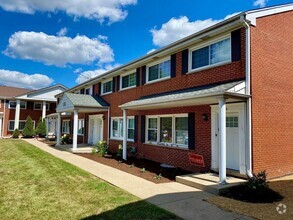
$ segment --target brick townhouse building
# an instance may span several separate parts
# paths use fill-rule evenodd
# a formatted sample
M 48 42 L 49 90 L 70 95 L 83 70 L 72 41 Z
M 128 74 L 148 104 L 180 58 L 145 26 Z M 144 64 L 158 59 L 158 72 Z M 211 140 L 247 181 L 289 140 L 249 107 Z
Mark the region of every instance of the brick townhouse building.
M 62 85 L 55 85 L 53 86 L 44 88 L 36 90 L 32 90 L 14 87 L 6 86 L 0 86 L 0 137 L 11 136 L 13 132 L 17 127 L 21 132 L 24 127 L 26 119 L 29 115 L 31 117 L 36 127 L 37 122 L 39 121 L 40 117 L 45 118 L 49 114 L 55 113 L 56 109 L 56 100 L 55 95 L 64 91 L 68 89 Z M 54 127 L 54 123 L 51 123 L 50 126 Z M 55 128 L 48 128 L 51 129 Z
M 212 170 L 219 173 L 219 183 L 226 183 L 226 172 L 232 171 L 244 175 L 263 170 L 267 171 L 270 179 L 292 173 L 293 169 L 293 101 L 293 10 L 293 3 L 239 13 L 232 17 L 153 52 L 74 87 L 57 96 L 59 101 L 57 106 L 58 126 L 57 144 L 60 144 L 60 135 L 68 132 L 73 138 L 73 150 L 77 149 L 79 143 L 95 144 L 100 140 L 107 140 L 111 151 L 116 152 L 119 144 L 123 144 L 123 158 L 127 160 L 127 148 L 134 147 L 140 157 L 171 165 L 195 172 Z M 201 159 L 201 164 L 191 163 L 190 159 L 194 156 Z M 71 113 L 71 117 L 61 117 L 64 112 Z

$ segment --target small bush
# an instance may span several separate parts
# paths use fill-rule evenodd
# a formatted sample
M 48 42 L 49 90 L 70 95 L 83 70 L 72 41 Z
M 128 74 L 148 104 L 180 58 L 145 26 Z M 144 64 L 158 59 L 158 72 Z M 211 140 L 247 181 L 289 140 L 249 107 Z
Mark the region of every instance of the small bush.
M 64 134 L 61 138 L 61 144 L 72 144 L 73 141 L 72 140 L 68 134 Z
M 161 172 L 160 174 L 155 176 L 154 179 L 159 180 L 162 178 Z
M 47 130 L 46 125 L 45 119 L 42 119 L 40 116 L 40 118 L 37 125 L 36 130 L 36 135 L 38 135 L 40 137 L 45 137 L 46 135 Z
M 247 184 L 248 189 L 253 193 L 255 192 L 260 193 L 268 188 L 267 179 L 267 175 L 266 171 L 262 171 L 256 174 L 254 172 L 252 175 L 254 176 L 250 177 L 249 178 Z
M 18 129 L 15 129 L 12 135 L 13 138 L 19 138 L 20 133 Z
M 121 144 L 119 144 L 118 147 L 118 151 L 116 155 L 117 158 L 122 158 L 123 152 L 123 148 Z
M 99 141 L 96 147 L 97 147 L 97 152 L 102 156 L 106 155 L 107 153 L 108 147 L 106 143 L 106 141 Z
M 33 137 L 35 133 L 34 128 L 34 124 L 31 117 L 29 115 L 26 120 L 26 122 L 22 133 L 24 138 L 31 138 Z

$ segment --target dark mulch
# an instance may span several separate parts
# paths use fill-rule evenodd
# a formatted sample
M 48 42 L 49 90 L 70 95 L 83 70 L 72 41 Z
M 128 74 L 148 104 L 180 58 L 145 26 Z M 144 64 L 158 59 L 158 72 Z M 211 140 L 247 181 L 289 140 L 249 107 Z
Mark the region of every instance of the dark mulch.
M 279 193 L 269 188 L 265 188 L 261 190 L 252 190 L 248 188 L 246 184 L 244 184 L 231 188 L 220 194 L 222 196 L 245 202 L 254 203 L 270 203 L 280 201 L 284 198 Z
M 120 170 L 134 175 L 155 183 L 162 183 L 171 182 L 175 180 L 175 175 L 182 175 L 190 173 L 190 172 L 177 168 L 162 168 L 159 163 L 145 159 L 138 158 L 134 157 L 129 157 L 126 162 L 119 159 L 115 158 L 115 156 L 110 157 L 103 157 L 97 154 L 82 154 L 76 154 L 78 155 L 95 161 L 112 167 Z M 162 177 L 157 177 L 160 173 Z M 143 167 L 145 170 L 145 172 L 142 171 Z

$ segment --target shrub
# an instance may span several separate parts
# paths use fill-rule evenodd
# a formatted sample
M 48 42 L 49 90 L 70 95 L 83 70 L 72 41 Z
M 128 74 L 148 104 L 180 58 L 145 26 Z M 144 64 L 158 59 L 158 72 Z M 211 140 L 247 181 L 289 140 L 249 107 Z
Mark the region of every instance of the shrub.
M 249 176 L 247 184 L 248 189 L 252 192 L 256 191 L 256 192 L 260 193 L 268 188 L 267 179 L 267 174 L 265 170 L 255 174 L 254 172 L 250 178 Z
M 18 129 L 15 129 L 12 135 L 13 138 L 19 138 L 20 133 Z
M 72 140 L 68 134 L 64 134 L 61 138 L 61 144 L 72 144 Z
M 100 141 L 97 143 L 97 147 L 96 145 L 98 153 L 102 156 L 106 155 L 107 153 L 108 147 L 106 143 L 106 141 Z
M 45 137 L 46 135 L 47 130 L 46 125 L 45 119 L 40 118 L 37 125 L 36 130 L 36 135 L 38 135 L 40 137 Z
M 118 147 L 118 151 L 116 155 L 117 158 L 122 158 L 123 152 L 123 148 L 121 144 L 119 144 Z
M 34 130 L 34 124 L 31 117 L 29 115 L 26 120 L 24 128 L 22 133 L 24 138 L 29 138 L 33 137 L 35 133 Z

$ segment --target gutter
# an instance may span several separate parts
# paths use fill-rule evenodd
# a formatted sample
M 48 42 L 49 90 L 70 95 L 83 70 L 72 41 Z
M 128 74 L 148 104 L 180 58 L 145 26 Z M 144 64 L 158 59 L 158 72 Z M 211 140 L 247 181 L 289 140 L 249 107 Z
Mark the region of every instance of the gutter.
M 243 24 L 246 29 L 246 94 L 250 96 L 247 98 L 246 107 L 247 120 L 246 125 L 246 133 L 247 133 L 246 137 L 246 141 L 248 148 L 246 152 L 247 159 L 246 160 L 246 172 L 249 177 L 252 177 L 252 129 L 251 125 L 252 121 L 251 106 L 251 53 L 251 41 L 250 24 L 247 22 L 246 17 L 247 14 L 241 16 L 241 20 Z

